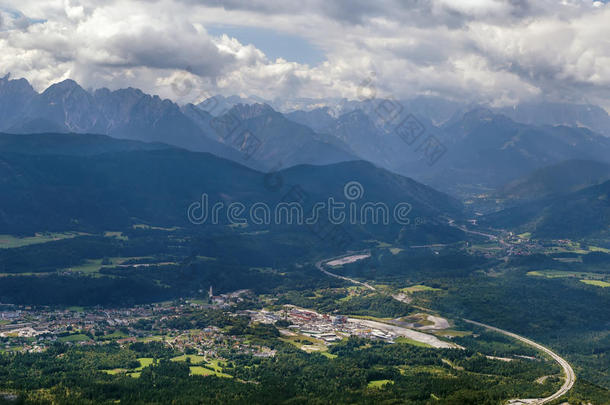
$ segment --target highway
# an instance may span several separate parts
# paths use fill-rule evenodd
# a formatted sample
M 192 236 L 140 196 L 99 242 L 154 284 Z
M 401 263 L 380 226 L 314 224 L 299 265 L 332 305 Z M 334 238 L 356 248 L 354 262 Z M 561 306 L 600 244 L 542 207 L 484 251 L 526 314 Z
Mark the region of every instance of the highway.
M 551 350 L 531 340 L 508 331 L 503 330 L 498 328 L 471 320 L 463 319 L 465 322 L 479 326 L 505 335 L 511 337 L 550 355 L 562 368 L 565 375 L 565 381 L 559 390 L 550 396 L 545 398 L 511 400 L 509 403 L 513 405 L 522 404 L 531 404 L 540 405 L 548 403 L 559 398 L 568 392 L 572 387 L 576 379 L 574 371 L 568 362 Z
M 565 381 L 558 391 L 546 398 L 520 399 L 514 399 L 508 402 L 511 405 L 542 405 L 555 400 L 566 394 L 573 386 L 576 379 L 575 373 L 570 365 L 567 361 L 551 350 L 529 339 L 505 330 L 471 320 L 463 319 L 465 322 L 485 328 L 489 330 L 497 332 L 518 340 L 547 354 L 557 362 L 561 367 L 565 376 Z M 332 273 L 324 268 L 324 263 L 337 258 L 317 261 L 316 266 L 320 271 L 329 276 L 351 282 L 362 286 L 374 291 L 377 290 L 368 283 L 359 281 Z M 486 236 L 495 238 L 495 236 L 483 234 Z M 398 299 L 396 296 L 392 298 Z
M 435 336 L 396 325 L 369 320 L 357 319 L 348 318 L 348 321 L 363 324 L 375 329 L 386 331 L 390 331 L 400 336 L 407 337 L 416 341 L 424 343 L 436 348 L 462 348 L 455 344 L 446 342 L 439 339 Z M 329 271 L 324 268 L 324 264 L 341 258 L 356 256 L 358 254 L 353 254 L 348 256 L 344 255 L 336 258 L 327 259 L 316 262 L 316 268 L 325 274 L 329 276 L 347 281 L 364 287 L 373 291 L 377 291 L 377 289 L 371 285 L 365 282 L 361 282 L 357 280 L 336 274 Z M 393 298 L 402 301 L 397 296 L 393 296 Z
M 477 235 L 486 237 L 491 240 L 495 241 L 499 239 L 497 236 L 477 231 L 473 231 L 466 228 L 465 226 L 456 224 L 454 219 L 449 219 L 448 224 L 453 227 L 457 228 L 463 231 L 464 232 Z
M 315 266 L 319 270 L 325 274 L 329 276 L 347 281 L 351 282 L 355 284 L 360 285 L 372 291 L 377 291 L 374 287 L 369 284 L 365 282 L 361 282 L 351 278 L 346 277 L 330 272 L 324 268 L 323 264 L 327 262 L 341 258 L 346 257 L 345 255 L 336 258 L 326 259 L 317 262 Z

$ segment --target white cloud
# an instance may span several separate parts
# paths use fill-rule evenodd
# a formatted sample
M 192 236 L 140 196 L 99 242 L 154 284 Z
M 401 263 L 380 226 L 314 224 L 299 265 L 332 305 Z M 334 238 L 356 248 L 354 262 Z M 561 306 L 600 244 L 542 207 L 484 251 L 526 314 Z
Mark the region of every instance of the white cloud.
M 379 92 L 400 98 L 421 94 L 433 94 L 500 105 L 538 97 L 597 102 L 608 107 L 610 76 L 610 25 L 610 8 L 605 3 L 581 0 L 463 0 L 378 1 L 358 0 L 329 2 L 324 0 L 182 1 L 57 0 L 45 1 L 22 0 L 8 2 L 0 8 L 0 74 L 11 71 L 14 77 L 26 77 L 39 90 L 58 80 L 71 77 L 87 87 L 139 87 L 146 91 L 182 101 L 193 101 L 202 95 L 220 92 L 226 94 L 259 95 L 266 98 L 287 97 L 356 97 L 359 83 L 373 71 Z M 268 28 L 304 38 L 325 52 L 327 61 L 315 66 L 282 59 L 270 60 L 261 49 L 227 36 L 210 36 L 205 27 L 212 24 Z M 193 91 L 175 91 L 186 81 Z

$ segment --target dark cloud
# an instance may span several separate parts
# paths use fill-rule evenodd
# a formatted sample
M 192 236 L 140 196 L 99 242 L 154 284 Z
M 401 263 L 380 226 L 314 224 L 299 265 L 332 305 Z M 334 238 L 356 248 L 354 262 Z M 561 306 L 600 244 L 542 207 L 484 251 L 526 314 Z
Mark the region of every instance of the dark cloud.
M 115 36 L 103 46 L 117 57 L 117 62 L 110 61 L 105 62 L 105 66 L 118 66 L 133 67 L 144 66 L 149 68 L 182 70 L 188 67 L 191 73 L 201 76 L 214 77 L 221 74 L 224 70 L 235 62 L 234 55 L 221 53 L 216 45 L 208 38 L 191 30 L 177 30 L 173 32 L 160 31 L 153 28 L 146 28 L 136 33 L 122 33 Z

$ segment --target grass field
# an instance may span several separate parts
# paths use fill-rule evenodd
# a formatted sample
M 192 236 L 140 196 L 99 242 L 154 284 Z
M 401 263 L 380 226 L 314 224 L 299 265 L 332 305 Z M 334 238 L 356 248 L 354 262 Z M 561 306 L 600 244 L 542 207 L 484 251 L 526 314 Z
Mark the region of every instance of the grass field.
M 590 280 L 582 279 L 580 281 L 586 284 L 600 287 L 605 288 L 610 287 L 610 283 L 605 281 L 597 280 Z
M 214 375 L 218 377 L 225 378 L 232 378 L 234 377 L 228 374 L 224 373 L 223 373 L 219 367 L 215 367 L 210 363 L 209 363 L 205 365 L 208 366 L 212 366 L 212 368 L 214 368 L 214 371 L 211 370 L 202 366 L 191 366 L 190 368 L 192 376 L 193 375 Z
M 234 378 L 231 375 L 217 371 L 213 371 L 207 368 L 200 366 L 192 366 L 191 365 L 190 370 L 191 375 L 201 375 L 205 376 L 214 375 L 218 377 L 225 378 Z
M 168 227 L 162 227 L 152 226 L 145 224 L 136 224 L 132 226 L 134 230 L 135 229 L 156 230 L 160 230 L 169 232 L 173 232 L 181 228 L 177 227 L 172 227 L 166 228 Z
M 213 371 L 203 367 L 199 366 L 192 366 L 191 368 L 190 366 L 190 371 L 191 375 L 196 375 L 205 376 L 213 375 L 217 374 Z
M 594 246 L 589 246 L 589 251 L 593 252 L 597 252 L 610 253 L 610 249 Z
M 100 336 L 100 340 L 111 340 L 122 339 L 127 337 L 129 336 L 122 332 L 117 330 L 111 334 Z
M 410 287 L 402 288 L 400 291 L 407 293 L 412 293 L 424 291 L 440 291 L 440 289 L 427 286 L 423 285 L 415 285 Z
M 456 337 L 462 337 L 472 335 L 472 331 L 461 331 L 449 329 L 445 329 L 445 330 L 436 331 L 432 331 L 432 333 L 439 336 Z
M 393 319 L 395 318 L 385 317 L 387 318 L 376 317 L 368 315 L 350 315 L 351 318 L 369 320 L 380 322 L 388 324 L 392 324 Z
M 138 378 L 141 376 L 141 372 L 138 371 L 132 372 L 126 369 L 116 368 L 118 369 L 106 370 L 100 370 L 103 372 L 112 375 L 124 374 L 127 376 L 134 378 Z
M 105 370 L 100 370 L 103 371 L 103 372 L 111 375 L 115 375 L 127 372 L 127 370 L 126 369 L 118 368 L 117 369 Z
M 82 265 L 63 269 L 62 271 L 78 272 L 91 275 L 97 273 L 103 266 L 101 263 L 103 259 L 96 259 L 94 260 L 88 260 Z
M 395 340 L 396 343 L 409 344 L 415 346 L 427 348 L 432 348 L 432 346 L 428 344 L 422 342 L 416 341 L 407 337 L 397 337 Z
M 138 358 L 140 366 L 134 369 L 129 369 L 119 368 L 107 370 L 100 370 L 103 372 L 111 375 L 124 374 L 130 377 L 135 378 L 140 378 L 141 372 L 144 368 L 148 367 L 154 363 L 154 358 Z
M 551 278 L 578 278 L 588 280 L 599 280 L 604 279 L 608 275 L 598 273 L 584 272 L 567 271 L 555 270 L 539 270 L 535 271 L 531 271 L 526 274 L 529 276 Z
M 182 362 L 186 362 L 189 357 L 190 359 L 191 364 L 198 364 L 205 363 L 205 358 L 204 356 L 194 355 L 185 355 L 187 354 L 172 358 L 171 361 Z
M 379 389 L 388 384 L 393 384 L 393 380 L 384 379 L 382 380 L 374 380 L 369 382 L 367 386 L 369 388 L 375 388 Z
M 102 263 L 103 259 L 99 259 L 87 260 L 84 264 L 63 269 L 60 271 L 74 272 L 83 273 L 89 275 L 94 275 L 98 274 L 99 270 L 103 268 L 110 268 L 124 263 L 129 260 L 148 259 L 150 257 L 113 257 L 108 259 L 110 264 L 103 265 Z
M 49 274 L 50 273 L 29 272 L 25 272 L 23 273 L 0 273 L 0 277 L 4 277 L 27 276 L 44 276 Z
M 212 360 L 206 361 L 204 356 L 194 355 L 182 355 L 177 357 L 172 358 L 171 361 L 180 362 L 186 362 L 186 358 L 190 358 L 191 364 L 194 364 L 194 366 L 190 366 L 191 375 L 203 375 L 201 376 L 216 375 L 217 377 L 228 378 L 232 378 L 234 377 L 223 372 L 223 368 L 220 364 L 219 360 Z
M 305 351 L 310 352 L 316 352 L 321 353 L 327 351 L 327 347 L 325 343 L 321 340 L 316 339 L 309 336 L 298 334 L 294 335 L 296 336 L 283 336 L 280 340 L 291 344 Z M 309 343 L 303 343 L 307 341 Z
M 59 341 L 63 343 L 69 342 L 73 343 L 77 342 L 90 341 L 91 339 L 87 336 L 83 334 L 73 334 L 75 335 L 70 335 L 58 338 L 58 342 Z
M 570 253 L 583 254 L 587 254 L 591 251 L 583 249 L 579 242 L 569 242 L 559 245 L 561 246 L 553 246 L 546 249 L 545 253 Z
M 0 235 L 0 248 L 13 248 L 43 243 L 65 239 L 72 238 L 79 236 L 86 235 L 85 233 L 69 232 L 67 233 L 37 233 L 33 236 L 29 237 L 21 237 L 10 235 Z
M 122 240 L 126 240 L 125 241 L 129 239 L 128 236 L 126 236 L 121 232 L 108 231 L 104 233 L 105 238 L 106 237 L 110 237 Z
M 140 370 L 149 366 L 153 364 L 154 360 L 153 358 L 140 358 L 136 359 L 140 362 L 140 367 L 139 367 L 135 370 Z

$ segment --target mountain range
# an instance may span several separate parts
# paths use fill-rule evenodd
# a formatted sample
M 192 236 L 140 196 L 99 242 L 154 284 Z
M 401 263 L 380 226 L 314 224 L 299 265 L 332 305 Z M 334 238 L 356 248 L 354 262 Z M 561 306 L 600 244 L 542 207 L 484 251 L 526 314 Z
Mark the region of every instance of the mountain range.
M 360 159 L 346 142 L 330 135 L 316 132 L 309 127 L 291 120 L 268 105 L 255 103 L 256 104 L 236 104 L 220 116 L 214 117 L 210 114 L 191 104 L 187 105 L 182 108 L 183 113 L 194 121 L 204 131 L 217 141 L 233 147 L 242 153 L 242 159 L 251 161 L 250 165 L 254 167 L 269 170 L 301 164 L 327 164 Z
M 420 232 L 399 236 L 420 241 L 458 240 L 461 232 L 448 227 L 442 217 L 461 218 L 462 206 L 457 200 L 417 182 L 362 161 L 346 162 L 323 166 L 299 165 L 274 173 L 281 181 L 278 187 L 269 187 L 266 174 L 208 153 L 194 152 L 167 145 L 118 140 L 103 135 L 46 133 L 29 135 L 0 134 L 0 192 L 4 196 L 0 205 L 0 228 L 12 234 L 25 234 L 43 231 L 71 231 L 100 232 L 111 229 L 125 229 L 141 223 L 162 226 L 193 227 L 186 213 L 193 203 L 201 202 L 203 194 L 207 195 L 210 207 L 216 203 L 241 203 L 248 207 L 260 202 L 274 208 L 279 202 L 288 202 L 296 186 L 308 198 L 304 208 L 316 202 L 326 202 L 330 196 L 345 205 L 348 201 L 343 188 L 347 183 L 356 181 L 366 194 L 360 203 L 367 201 L 384 203 L 391 207 L 400 202 L 410 203 L 410 217 L 427 220 Z M 403 225 L 391 221 L 388 227 L 359 222 L 345 226 L 359 234 L 374 238 L 382 235 L 398 238 Z M 281 233 L 295 230 L 287 223 L 259 225 L 249 222 L 248 229 L 273 227 Z M 221 214 L 219 225 L 230 225 L 225 214 Z M 300 225 L 301 232 L 307 231 Z
M 598 185 L 610 179 L 610 164 L 595 161 L 581 160 L 568 160 L 538 169 L 505 185 L 494 193 L 494 197 L 516 203 L 540 199 L 552 196 L 559 196 L 575 192 L 588 187 Z
M 577 159 L 610 162 L 610 138 L 593 132 L 585 128 L 561 126 L 535 126 L 516 122 L 507 117 L 485 109 L 477 109 L 464 114 L 461 120 L 443 127 L 445 135 L 443 139 L 448 150 L 445 158 L 439 161 L 437 165 L 418 176 L 413 177 L 446 191 L 460 195 L 460 188 L 469 187 L 466 192 L 475 192 L 481 190 L 496 189 L 537 169 L 567 160 Z M 407 167 L 399 172 L 408 171 Z
M 151 142 L 163 142 L 197 151 L 205 151 L 237 160 L 241 156 L 233 149 L 217 142 L 210 138 L 194 123 L 181 112 L 179 106 L 169 100 L 163 100 L 157 96 L 150 96 L 137 89 L 130 88 L 113 91 L 104 88 L 90 92 L 85 90 L 72 80 L 66 80 L 51 86 L 41 93 L 37 93 L 25 79 L 12 80 L 7 76 L 0 80 L 0 131 L 14 133 L 66 132 L 106 134 L 116 138 L 140 140 Z
M 466 197 L 499 189 L 537 169 L 574 159 L 610 162 L 610 139 L 599 133 L 608 133 L 607 114 L 599 107 L 582 105 L 542 103 L 521 104 L 511 109 L 488 109 L 435 97 L 418 97 L 408 100 L 374 99 L 359 101 L 337 100 L 297 100 L 291 104 L 280 100 L 266 101 L 256 97 L 215 97 L 198 104 L 179 105 L 133 88 L 116 90 L 100 89 L 88 92 L 71 79 L 55 84 L 38 94 L 25 79 L 12 80 L 7 76 L 0 80 L 0 131 L 11 133 L 71 132 L 104 134 L 116 138 L 168 144 L 196 152 L 208 152 L 260 171 L 278 170 L 304 164 L 325 165 L 365 159 L 376 166 L 424 183 L 455 196 Z M 431 140 L 442 147 L 442 155 L 429 159 L 428 150 Z M 278 111 L 277 106 L 290 110 Z
M 484 219 L 483 224 L 511 229 L 520 232 L 531 232 L 535 237 L 555 239 L 560 238 L 580 238 L 584 237 L 593 238 L 607 237 L 610 232 L 610 180 L 583 189 L 565 194 L 554 195 L 525 203 L 488 215 Z

